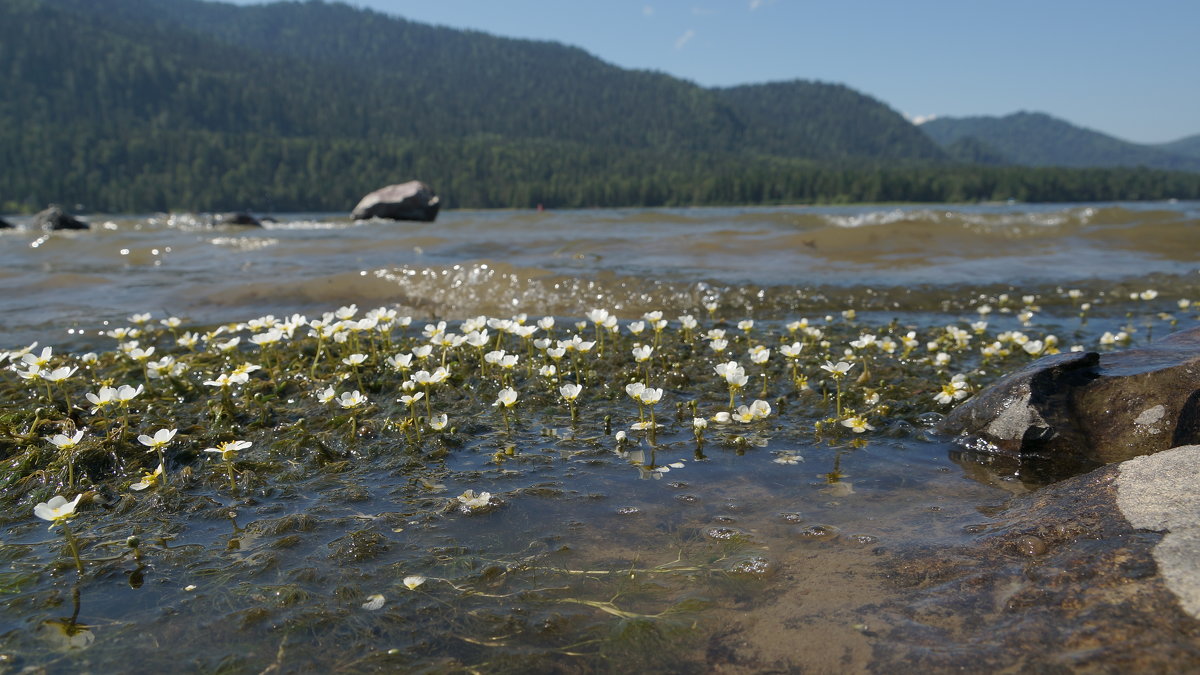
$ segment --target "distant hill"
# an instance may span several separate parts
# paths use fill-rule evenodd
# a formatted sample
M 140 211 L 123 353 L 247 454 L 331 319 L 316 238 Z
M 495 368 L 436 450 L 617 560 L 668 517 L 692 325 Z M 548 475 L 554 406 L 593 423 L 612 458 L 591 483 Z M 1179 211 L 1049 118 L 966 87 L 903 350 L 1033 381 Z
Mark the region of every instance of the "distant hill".
M 1187 152 L 1186 147 L 1196 148 L 1196 140 L 1189 147 L 1184 140 L 1183 152 L 1174 147 L 1135 144 L 1077 126 L 1042 113 L 1021 112 L 1001 117 L 936 118 L 921 125 L 920 129 L 951 154 L 959 154 L 951 149 L 968 138 L 1014 164 L 1026 166 L 1093 167 L 1144 167 L 1171 170 L 1200 171 L 1200 156 Z
M 990 141 L 961 143 L 949 153 L 885 104 L 842 85 L 799 81 L 710 89 L 660 73 L 621 69 L 575 47 L 430 26 L 344 5 L 311 0 L 245 7 L 195 0 L 0 0 L 0 166 L 0 211 L 37 209 L 52 201 L 111 211 L 190 210 L 348 210 L 364 192 L 392 182 L 421 177 L 442 193 L 445 207 L 567 206 L 1006 199 L 1061 200 L 1182 197 L 1200 193 L 1194 177 L 1126 172 L 1099 182 L 1087 175 L 964 168 L 961 163 L 1003 165 L 1010 151 Z
M 1155 147 L 1172 154 L 1200 158 L 1200 134 L 1198 134 L 1175 141 L 1156 145 L 1150 147 Z

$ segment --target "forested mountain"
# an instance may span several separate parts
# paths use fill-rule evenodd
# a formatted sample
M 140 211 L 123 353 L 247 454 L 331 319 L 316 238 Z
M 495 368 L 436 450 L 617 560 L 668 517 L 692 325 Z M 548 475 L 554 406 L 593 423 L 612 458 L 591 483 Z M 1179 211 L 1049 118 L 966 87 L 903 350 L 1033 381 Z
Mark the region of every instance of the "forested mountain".
M 1163 146 L 1135 144 L 1077 126 L 1042 113 L 1019 112 L 1002 117 L 935 118 L 919 127 L 946 150 L 962 157 L 950 147 L 966 139 L 970 139 L 1014 164 L 1027 166 L 1094 167 L 1144 167 L 1169 170 L 1200 171 L 1200 157 Z
M 187 0 L 0 0 L 0 211 L 37 209 L 53 201 L 112 211 L 184 209 L 348 210 L 362 193 L 388 183 L 421 177 L 443 194 L 445 206 L 498 207 L 803 202 L 1200 197 L 1200 176 L 1129 172 L 1096 175 L 957 168 L 942 149 L 888 106 L 841 85 L 796 81 L 710 90 L 660 73 L 620 69 L 573 47 L 428 26 L 349 6 L 312 1 L 246 7 Z M 966 161 L 984 163 L 998 153 L 989 149 Z

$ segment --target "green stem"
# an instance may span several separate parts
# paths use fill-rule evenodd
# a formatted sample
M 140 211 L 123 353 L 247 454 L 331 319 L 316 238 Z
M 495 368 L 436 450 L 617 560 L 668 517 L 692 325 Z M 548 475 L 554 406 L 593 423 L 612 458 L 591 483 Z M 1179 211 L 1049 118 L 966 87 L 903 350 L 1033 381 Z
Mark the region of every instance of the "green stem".
M 310 379 L 315 379 L 315 371 L 323 351 L 324 338 L 319 336 L 318 339 L 317 349 L 310 369 Z
M 165 465 L 165 454 L 163 448 L 160 446 L 156 448 L 158 457 L 161 465 L 163 469 L 162 476 L 163 484 L 166 485 L 167 483 L 167 471 Z
M 64 520 L 60 525 L 77 568 L 79 574 L 83 576 L 84 570 L 83 563 L 79 553 L 76 539 Z

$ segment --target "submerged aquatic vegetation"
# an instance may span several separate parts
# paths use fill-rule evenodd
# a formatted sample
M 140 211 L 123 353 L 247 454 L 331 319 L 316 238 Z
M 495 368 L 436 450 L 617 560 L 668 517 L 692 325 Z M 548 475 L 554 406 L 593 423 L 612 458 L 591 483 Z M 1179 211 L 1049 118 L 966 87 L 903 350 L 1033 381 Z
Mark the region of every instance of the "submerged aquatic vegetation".
M 672 640 L 673 618 L 689 613 L 697 589 L 744 582 L 745 571 L 771 566 L 738 562 L 760 554 L 752 535 L 718 518 L 697 526 L 685 510 L 703 502 L 694 486 L 714 457 L 759 457 L 784 481 L 819 482 L 823 504 L 871 489 L 850 475 L 855 452 L 924 429 L 930 412 L 943 412 L 1007 371 L 1068 345 L 1108 349 L 1145 337 L 1136 317 L 1092 315 L 1090 326 L 1076 328 L 1076 298 L 1064 292 L 1058 303 L 1071 315 L 1054 320 L 1052 299 L 981 296 L 960 317 L 894 316 L 863 311 L 804 317 L 724 318 L 738 309 L 705 301 L 671 322 L 654 310 L 624 323 L 616 309 L 593 309 L 581 328 L 573 317 L 478 317 L 407 331 L 412 319 L 381 307 L 363 319 L 349 306 L 316 319 L 266 317 L 215 327 L 156 324 L 148 319 L 109 338 L 141 343 L 78 356 L 52 349 L 0 351 L 0 434 L 2 498 L 29 519 L 29 505 L 54 496 L 35 509 L 63 528 L 87 597 L 90 583 L 111 591 L 112 577 L 134 589 L 149 574 L 176 574 L 198 607 L 231 613 L 237 626 L 269 633 L 266 625 L 335 633 L 374 655 L 395 649 L 408 660 L 385 662 L 402 669 L 428 654 L 451 654 L 476 667 L 535 643 L 554 657 L 601 654 L 624 639 L 661 647 Z M 577 556 L 557 532 L 532 532 L 520 515 L 530 510 L 556 514 L 571 534 L 588 529 L 582 518 L 556 511 L 565 502 L 635 524 L 646 504 L 603 504 L 615 496 L 571 482 L 602 465 L 671 492 L 662 500 L 681 509 L 640 534 L 679 560 L 645 560 L 646 551 L 595 533 L 596 548 L 612 553 L 599 561 Z M 410 620 L 440 626 L 443 634 L 420 642 L 396 627 Z M 85 515 L 66 529 L 75 507 L 60 492 L 93 494 Z M 1144 300 L 1139 290 L 1135 307 L 1152 313 L 1168 298 Z M 974 315 L 986 305 L 987 323 Z M 132 534 L 139 544 L 121 548 Z

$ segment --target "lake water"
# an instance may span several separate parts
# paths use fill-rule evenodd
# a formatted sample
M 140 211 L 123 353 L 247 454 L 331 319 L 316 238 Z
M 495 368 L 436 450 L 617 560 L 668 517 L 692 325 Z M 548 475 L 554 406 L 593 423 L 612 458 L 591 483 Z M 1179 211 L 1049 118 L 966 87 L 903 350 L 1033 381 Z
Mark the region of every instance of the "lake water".
M 192 330 L 261 317 L 387 307 L 414 321 L 386 338 L 397 351 L 422 344 L 421 326 L 444 319 L 452 332 L 470 317 L 555 317 L 554 338 L 599 335 L 586 314 L 599 307 L 618 317 L 617 329 L 593 367 L 561 360 L 558 380 L 544 381 L 529 364 L 543 362 L 529 342 L 491 333 L 523 361 L 510 380 L 521 397 L 511 421 L 492 405 L 502 382 L 467 348 L 452 353 L 453 384 L 430 396 L 451 418 L 454 431 L 415 438 L 395 424 L 411 413 L 373 344 L 366 390 L 376 412 L 352 423 L 311 400 L 317 387 L 355 388 L 354 373 L 297 336 L 292 370 L 270 383 L 262 375 L 224 419 L 202 383 L 229 357 L 189 352 L 163 330 L 151 342 L 194 368 L 137 413 L 146 428 L 175 425 L 182 431 L 167 464 L 180 483 L 135 494 L 127 488 L 151 458 L 110 462 L 81 479 L 104 496 L 71 523 L 85 544 L 88 572 L 79 580 L 59 538 L 31 515 L 33 503 L 66 490 L 58 473 L 8 501 L 0 651 L 13 667 L 44 666 L 53 671 L 395 671 L 668 671 L 855 670 L 893 667 L 919 629 L 887 624 L 878 605 L 899 592 L 880 571 L 898 556 L 969 544 L 1011 496 L 1037 487 L 1037 480 L 992 469 L 926 428 L 949 408 L 933 398 L 956 372 L 978 387 L 1037 356 L 1012 341 L 1007 356 L 985 357 L 981 348 L 1015 331 L 1047 348 L 1115 349 L 1196 324 L 1191 299 L 1199 300 L 1200 203 L 645 209 L 550 212 L 450 211 L 433 224 L 352 221 L 330 214 L 283 214 L 262 228 L 210 227 L 203 215 L 95 216 L 88 232 L 0 231 L 0 350 L 52 344 L 59 359 L 95 350 L 116 384 L 138 382 L 142 372 L 111 355 L 119 341 L 105 334 L 141 312 L 180 318 Z M 744 426 L 713 423 L 697 444 L 692 412 L 709 419 L 728 407 L 725 385 L 712 369 L 733 359 L 752 375 L 737 401 L 768 400 L 771 416 Z M 201 448 L 236 436 L 252 438 L 234 493 Z M 655 435 L 629 428 L 644 417 L 623 388 L 636 379 L 665 389 Z M 628 327 L 654 310 L 669 322 L 650 365 L 634 363 L 629 350 L 657 339 Z M 11 369 L 0 375 L 12 411 L 40 404 Z M 575 424 L 555 389 L 571 370 L 584 389 Z M 835 419 L 840 395 L 875 428 L 857 434 Z M 490 505 L 472 511 L 453 499 L 467 489 L 494 494 Z M 854 369 L 844 383 L 830 380 L 820 363 L 846 358 Z M 122 545 L 130 533 L 142 537 L 144 562 L 136 564 Z M 850 346 L 865 335 L 892 339 L 893 348 Z M 747 349 L 756 345 L 773 350 L 765 366 L 752 365 Z M 704 333 L 725 329 L 730 347 L 718 353 Z M 805 358 L 788 361 L 779 348 L 804 340 Z M 261 362 L 243 325 L 241 355 Z M 72 415 L 79 424 L 103 425 L 81 409 Z M 694 333 L 679 327 L 684 313 L 698 319 Z M 11 455 L 21 450 L 13 435 L 0 438 Z M 947 325 L 971 335 L 955 346 Z M 822 334 L 806 341 L 800 319 Z M 896 346 L 911 330 L 915 346 Z

